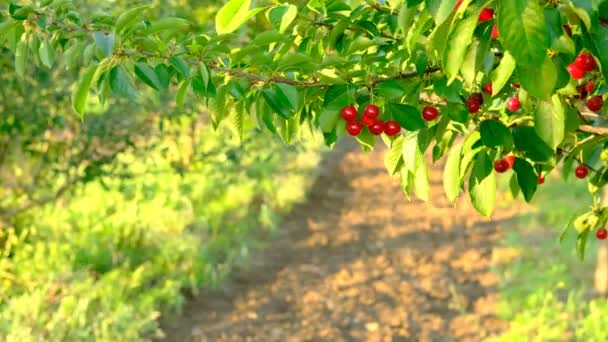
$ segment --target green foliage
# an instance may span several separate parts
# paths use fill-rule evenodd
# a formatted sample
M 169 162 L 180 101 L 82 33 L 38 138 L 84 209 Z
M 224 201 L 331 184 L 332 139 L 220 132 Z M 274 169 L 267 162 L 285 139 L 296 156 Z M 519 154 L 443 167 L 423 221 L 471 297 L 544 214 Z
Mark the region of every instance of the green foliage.
M 153 149 L 142 156 L 132 153 L 120 153 L 113 165 L 117 170 L 81 188 L 61 206 L 48 206 L 25 213 L 14 227 L 2 231 L 0 302 L 0 334 L 9 341 L 25 341 L 42 339 L 79 341 L 96 340 L 136 341 L 159 334 L 158 319 L 160 314 L 177 311 L 184 302 L 184 290 L 195 291 L 202 286 L 216 286 L 233 268 L 247 262 L 251 248 L 257 248 L 278 224 L 278 217 L 302 198 L 318 159 L 318 143 L 310 142 L 289 147 L 276 143 L 269 143 L 263 135 L 248 133 L 243 144 L 203 127 L 197 134 L 196 155 L 189 154 L 191 119 L 183 118 L 176 122 L 165 124 L 165 130 L 173 132 L 170 136 L 161 137 Z M 195 158 L 181 174 L 174 167 L 176 160 Z

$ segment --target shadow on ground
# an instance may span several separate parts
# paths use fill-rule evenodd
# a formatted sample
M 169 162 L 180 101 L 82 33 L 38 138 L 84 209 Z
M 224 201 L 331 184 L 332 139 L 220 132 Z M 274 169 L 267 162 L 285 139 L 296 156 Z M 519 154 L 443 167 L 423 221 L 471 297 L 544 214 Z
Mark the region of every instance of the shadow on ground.
M 237 274 L 219 290 L 206 290 L 188 305 L 182 317 L 173 324 L 164 327 L 169 341 L 416 341 L 476 340 L 495 334 L 506 327 L 495 315 L 497 277 L 491 270 L 497 243 L 513 212 L 498 212 L 491 221 L 483 218 L 473 211 L 465 197 L 453 207 L 443 195 L 440 167 L 431 171 L 432 199 L 428 204 L 417 201 L 408 202 L 400 188 L 398 179 L 390 177 L 383 165 L 383 150 L 364 154 L 353 144 L 343 144 L 325 158 L 307 202 L 300 205 L 287 217 L 282 225 L 279 238 L 257 255 L 248 271 Z

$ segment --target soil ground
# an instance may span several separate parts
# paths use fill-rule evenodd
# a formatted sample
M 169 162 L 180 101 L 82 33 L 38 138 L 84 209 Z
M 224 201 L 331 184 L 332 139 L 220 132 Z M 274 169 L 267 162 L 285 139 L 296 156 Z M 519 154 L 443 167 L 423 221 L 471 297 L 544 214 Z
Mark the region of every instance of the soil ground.
M 496 317 L 497 287 L 499 279 L 491 270 L 501 260 L 499 241 L 515 209 L 499 210 L 491 220 L 477 214 L 463 195 L 454 207 L 443 195 L 441 167 L 431 170 L 432 197 L 428 204 L 415 200 L 409 202 L 401 191 L 398 178 L 390 177 L 383 165 L 383 149 L 363 154 L 355 144 L 343 144 L 325 158 L 306 202 L 296 207 L 283 223 L 278 238 L 255 256 L 247 270 L 236 274 L 220 290 L 205 290 L 185 308 L 182 318 L 164 328 L 168 341 L 478 341 L 500 332 L 506 325 Z

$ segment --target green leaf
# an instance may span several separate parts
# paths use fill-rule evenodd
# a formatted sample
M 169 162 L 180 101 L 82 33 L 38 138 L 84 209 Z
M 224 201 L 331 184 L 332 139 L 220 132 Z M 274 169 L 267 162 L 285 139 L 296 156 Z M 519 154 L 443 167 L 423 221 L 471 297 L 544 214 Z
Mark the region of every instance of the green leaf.
M 516 64 L 514 59 L 511 54 L 507 51 L 505 52 L 499 65 L 492 73 L 491 76 L 493 96 L 497 95 L 502 90 L 509 80 L 515 69 Z
M 120 96 L 130 99 L 134 99 L 137 97 L 137 93 L 134 87 L 128 74 L 121 65 L 113 68 L 110 72 L 110 85 L 113 92 Z
M 297 15 L 298 11 L 297 6 L 293 5 L 286 5 L 284 6 L 276 7 L 272 9 L 268 12 L 268 16 L 269 20 L 275 29 L 281 33 L 284 33 L 291 23 L 293 22 Z
M 588 237 L 590 230 L 585 230 L 577 235 L 576 246 L 577 253 L 580 259 L 584 260 L 585 255 L 586 245 L 588 238 Z
M 458 21 L 449 36 L 446 47 L 443 61 L 444 65 L 444 71 L 448 77 L 448 84 L 454 81 L 458 76 L 459 71 L 461 67 L 468 49 L 472 42 L 474 31 L 478 21 L 477 15 L 471 15 L 459 21 Z
M 565 125 L 566 119 L 564 107 L 558 95 L 554 95 L 551 99 L 541 101 L 538 105 L 534 116 L 536 132 L 541 139 L 554 149 L 563 141 L 565 134 Z
M 224 4 L 221 9 L 217 12 L 215 20 L 216 32 L 219 34 L 225 34 L 230 33 L 236 30 L 252 17 L 260 11 L 264 9 L 262 8 L 254 9 L 250 11 L 249 8 L 251 4 L 251 0 L 230 0 Z
M 473 207 L 481 214 L 490 217 L 493 211 L 494 211 L 496 199 L 496 177 L 493 171 L 492 161 L 486 152 L 482 152 L 477 155 L 469 180 L 469 192 Z
M 301 101 L 301 97 L 297 89 L 293 86 L 288 84 L 282 83 L 277 83 L 276 88 L 277 96 L 282 97 L 281 101 L 288 103 L 293 111 L 297 111 L 300 109 Z
M 557 81 L 558 74 L 555 65 L 551 59 L 547 56 L 544 62 L 537 66 L 525 65 L 518 65 L 518 73 L 521 85 L 521 87 L 527 91 L 531 95 L 540 98 L 547 98 L 551 96 Z
M 112 55 L 114 47 L 114 35 L 110 33 L 105 33 L 97 31 L 93 33 L 95 40 L 96 44 L 100 51 L 102 51 L 105 57 Z
M 289 102 L 284 101 L 282 96 L 278 95 L 276 90 L 268 88 L 262 91 L 262 95 L 272 110 L 278 114 L 285 119 L 289 119 L 294 113 L 288 106 L 290 106 Z
M 519 195 L 520 189 L 517 178 L 517 174 L 513 172 L 509 182 L 509 184 L 510 190 L 514 200 L 518 196 Z
M 341 85 L 333 85 L 328 88 L 325 95 L 323 107 L 329 110 L 335 110 L 339 111 L 344 107 L 349 105 L 353 103 L 354 97 L 355 86 L 350 85 L 339 84 Z
M 513 143 L 513 138 L 511 133 L 509 129 L 505 124 L 498 120 L 483 120 L 480 125 L 480 129 L 481 139 L 484 145 L 491 148 L 501 146 L 505 147 L 508 150 L 512 149 Z
M 172 17 L 165 17 L 167 18 L 162 18 L 155 21 L 151 24 L 146 33 L 149 35 L 152 35 L 160 32 L 171 31 L 184 30 L 190 26 L 190 21 L 182 18 Z
M 405 90 L 398 81 L 394 80 L 389 80 L 381 82 L 377 85 L 375 90 L 387 100 L 393 100 L 401 98 L 405 95 Z
M 171 56 L 169 59 L 170 64 L 185 78 L 189 80 L 191 76 L 190 73 L 190 69 L 188 65 L 184 59 L 180 56 Z
M 80 78 L 75 84 L 72 91 L 72 106 L 73 110 L 81 116 L 84 116 L 84 112 L 86 103 L 88 97 L 89 91 L 90 86 L 97 69 L 97 63 L 88 67 L 84 72 Z
M 449 16 L 452 13 L 457 0 L 425 0 L 426 6 L 430 11 L 435 21 L 436 25 L 441 25 Z
M 399 136 L 392 142 L 389 151 L 385 155 L 385 165 L 388 171 L 392 176 L 399 172 L 403 164 L 402 152 L 403 148 L 404 138 L 403 136 Z
M 532 67 L 538 67 L 544 63 L 549 45 L 549 38 L 542 8 L 538 1 L 522 0 L 499 1 L 496 15 L 498 30 L 500 33 L 500 41 L 504 48 L 510 52 L 519 65 L 529 65 Z
M 513 128 L 513 137 L 515 146 L 518 150 L 522 151 L 527 158 L 537 162 L 546 162 L 551 160 L 554 156 L 554 152 L 536 133 L 536 128 L 525 126 Z
M 428 201 L 430 194 L 430 183 L 428 171 L 428 168 L 423 159 L 417 167 L 414 178 L 414 192 L 418 198 L 424 201 Z
M 64 64 L 68 70 L 76 68 L 80 59 L 82 56 L 85 45 L 85 43 L 77 41 L 72 45 L 65 51 L 63 56 L 64 60 Z
M 210 83 L 211 77 L 210 71 L 209 70 L 206 64 L 202 63 L 200 63 L 199 66 L 199 72 L 202 78 L 205 87 L 208 87 Z
M 448 154 L 446 162 L 444 169 L 443 178 L 443 184 L 446 195 L 448 199 L 451 203 L 455 203 L 456 200 L 460 192 L 461 185 L 460 178 L 460 166 L 462 150 L 462 143 L 453 146 Z
M 162 86 L 158 77 L 154 69 L 148 65 L 142 62 L 136 64 L 134 69 L 135 75 L 139 78 L 145 83 L 152 88 L 156 90 L 161 90 Z
M 517 176 L 517 180 L 519 187 L 522 191 L 522 192 L 527 203 L 531 201 L 536 191 L 538 184 L 538 176 L 535 171 L 533 166 L 525 160 L 520 158 L 516 158 L 514 163 L 513 168 Z
M 323 109 L 319 115 L 319 126 L 323 132 L 328 133 L 335 129 L 337 123 L 340 116 L 339 111 L 334 109 Z
M 183 80 L 180 84 L 177 92 L 176 93 L 176 106 L 179 108 L 183 107 L 183 106 L 187 93 L 190 83 L 191 82 L 187 80 Z
M 115 27 L 114 28 L 114 32 L 119 35 L 123 33 L 123 31 L 127 30 L 133 26 L 137 21 L 140 17 L 140 15 L 149 7 L 146 5 L 142 6 L 138 6 L 125 11 L 117 18 Z
M 28 34 L 24 33 L 21 38 L 17 44 L 15 54 L 15 69 L 16 73 L 20 78 L 24 77 L 28 54 Z
M 409 105 L 396 103 L 390 103 L 387 105 L 387 109 L 391 114 L 392 116 L 401 126 L 410 131 L 415 131 L 424 128 L 425 124 L 420 112 L 418 108 Z
M 417 12 L 416 8 L 407 4 L 407 1 L 406 4 L 403 4 L 400 11 L 398 15 L 398 19 L 399 27 L 404 35 L 406 37 L 411 28 L 412 24 Z
M 39 51 L 40 60 L 45 67 L 50 68 L 53 66 L 56 57 L 54 48 L 48 39 L 49 38 L 44 38 L 41 43 L 39 49 L 38 53 Z

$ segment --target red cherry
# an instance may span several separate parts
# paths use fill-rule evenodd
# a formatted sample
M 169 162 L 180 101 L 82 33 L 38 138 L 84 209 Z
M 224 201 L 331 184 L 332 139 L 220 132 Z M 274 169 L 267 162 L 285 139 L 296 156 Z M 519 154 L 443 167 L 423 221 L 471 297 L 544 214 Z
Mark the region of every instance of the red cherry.
M 458 0 L 456 4 L 454 5 L 454 9 L 455 11 L 459 9 L 458 8 L 461 6 L 463 0 Z
M 588 93 L 585 85 L 581 86 L 577 86 L 578 94 L 574 95 L 573 98 L 578 99 L 583 99 L 587 97 Z
M 515 156 L 513 155 L 508 155 L 505 157 L 504 158 L 507 162 L 509 164 L 509 168 L 512 168 L 514 164 L 515 160 Z
M 377 120 L 375 123 L 370 126 L 369 127 L 369 131 L 374 135 L 379 135 L 383 133 L 385 129 L 385 123 L 381 120 Z
M 582 179 L 586 178 L 588 174 L 588 170 L 587 166 L 583 165 L 579 165 L 575 170 L 575 174 L 577 178 Z
M 606 19 L 602 18 L 601 20 L 600 18 L 600 24 L 604 27 L 606 27 L 608 24 L 608 19 Z
M 470 98 L 466 100 L 466 101 L 469 113 L 477 113 L 480 109 L 480 103 L 479 103 L 474 100 Z
M 364 115 L 366 115 L 375 119 L 376 118 L 378 117 L 379 113 L 379 107 L 375 105 L 371 104 L 367 106 L 366 107 L 364 111 Z
M 358 136 L 361 132 L 363 128 L 362 124 L 360 122 L 356 121 L 350 121 L 352 122 L 348 122 L 346 126 L 346 129 L 349 134 L 353 136 Z
M 491 37 L 493 39 L 497 39 L 499 37 L 499 33 L 497 28 L 497 24 L 494 24 L 492 28 Z
M 585 90 L 589 93 L 592 93 L 595 87 L 594 81 L 592 80 L 591 80 L 584 86 Z
M 483 90 L 487 95 L 491 96 L 493 92 L 493 87 L 491 82 L 484 84 Z
M 341 112 L 341 115 L 344 120 L 348 122 L 353 121 L 357 119 L 357 111 L 355 107 L 353 106 L 347 106 L 343 108 Z
M 361 120 L 365 126 L 369 126 L 368 127 L 374 124 L 376 120 L 377 119 L 366 114 L 364 114 L 361 119 Z
M 606 239 L 608 236 L 608 230 L 607 230 L 604 228 L 599 228 L 596 232 L 596 237 L 597 239 L 602 240 Z
M 587 72 L 595 70 L 597 68 L 597 64 L 595 59 L 592 54 L 585 53 L 581 53 L 576 58 L 574 63 L 575 63 L 582 69 Z
M 514 112 L 520 109 L 520 100 L 516 97 L 512 97 L 508 99 L 506 103 L 506 107 L 509 111 Z
M 515 88 L 520 88 L 520 84 L 516 83 L 515 83 L 511 85 Z
M 384 132 L 389 136 L 394 136 L 400 133 L 401 131 L 401 126 L 396 121 L 392 120 L 386 122 Z
M 595 112 L 600 111 L 603 105 L 603 98 L 600 96 L 593 96 L 587 100 L 586 104 L 589 109 L 590 110 Z
M 502 173 L 506 172 L 509 168 L 509 163 L 505 159 L 502 159 L 495 161 L 493 165 L 496 172 L 498 173 Z
M 479 104 L 480 105 L 482 105 L 484 101 L 483 99 L 483 95 L 481 93 L 477 92 L 476 93 L 472 93 L 470 97 L 472 101 L 473 101 Z
M 563 28 L 566 34 L 570 37 L 572 36 L 572 31 L 570 26 L 568 25 L 563 25 Z
M 479 19 L 480 22 L 483 22 L 488 21 L 492 19 L 494 14 L 494 10 L 489 8 L 484 8 L 481 12 L 478 19 Z
M 438 111 L 437 108 L 427 106 L 423 108 L 422 113 L 424 120 L 428 121 L 432 121 L 436 119 L 438 115 Z
M 568 65 L 567 70 L 570 75 L 572 79 L 577 80 L 582 78 L 585 76 L 586 72 L 582 67 L 575 63 L 571 63 L 573 64 Z
M 545 180 L 544 176 L 541 174 L 539 174 L 538 179 L 538 184 L 540 185 L 544 184 Z

